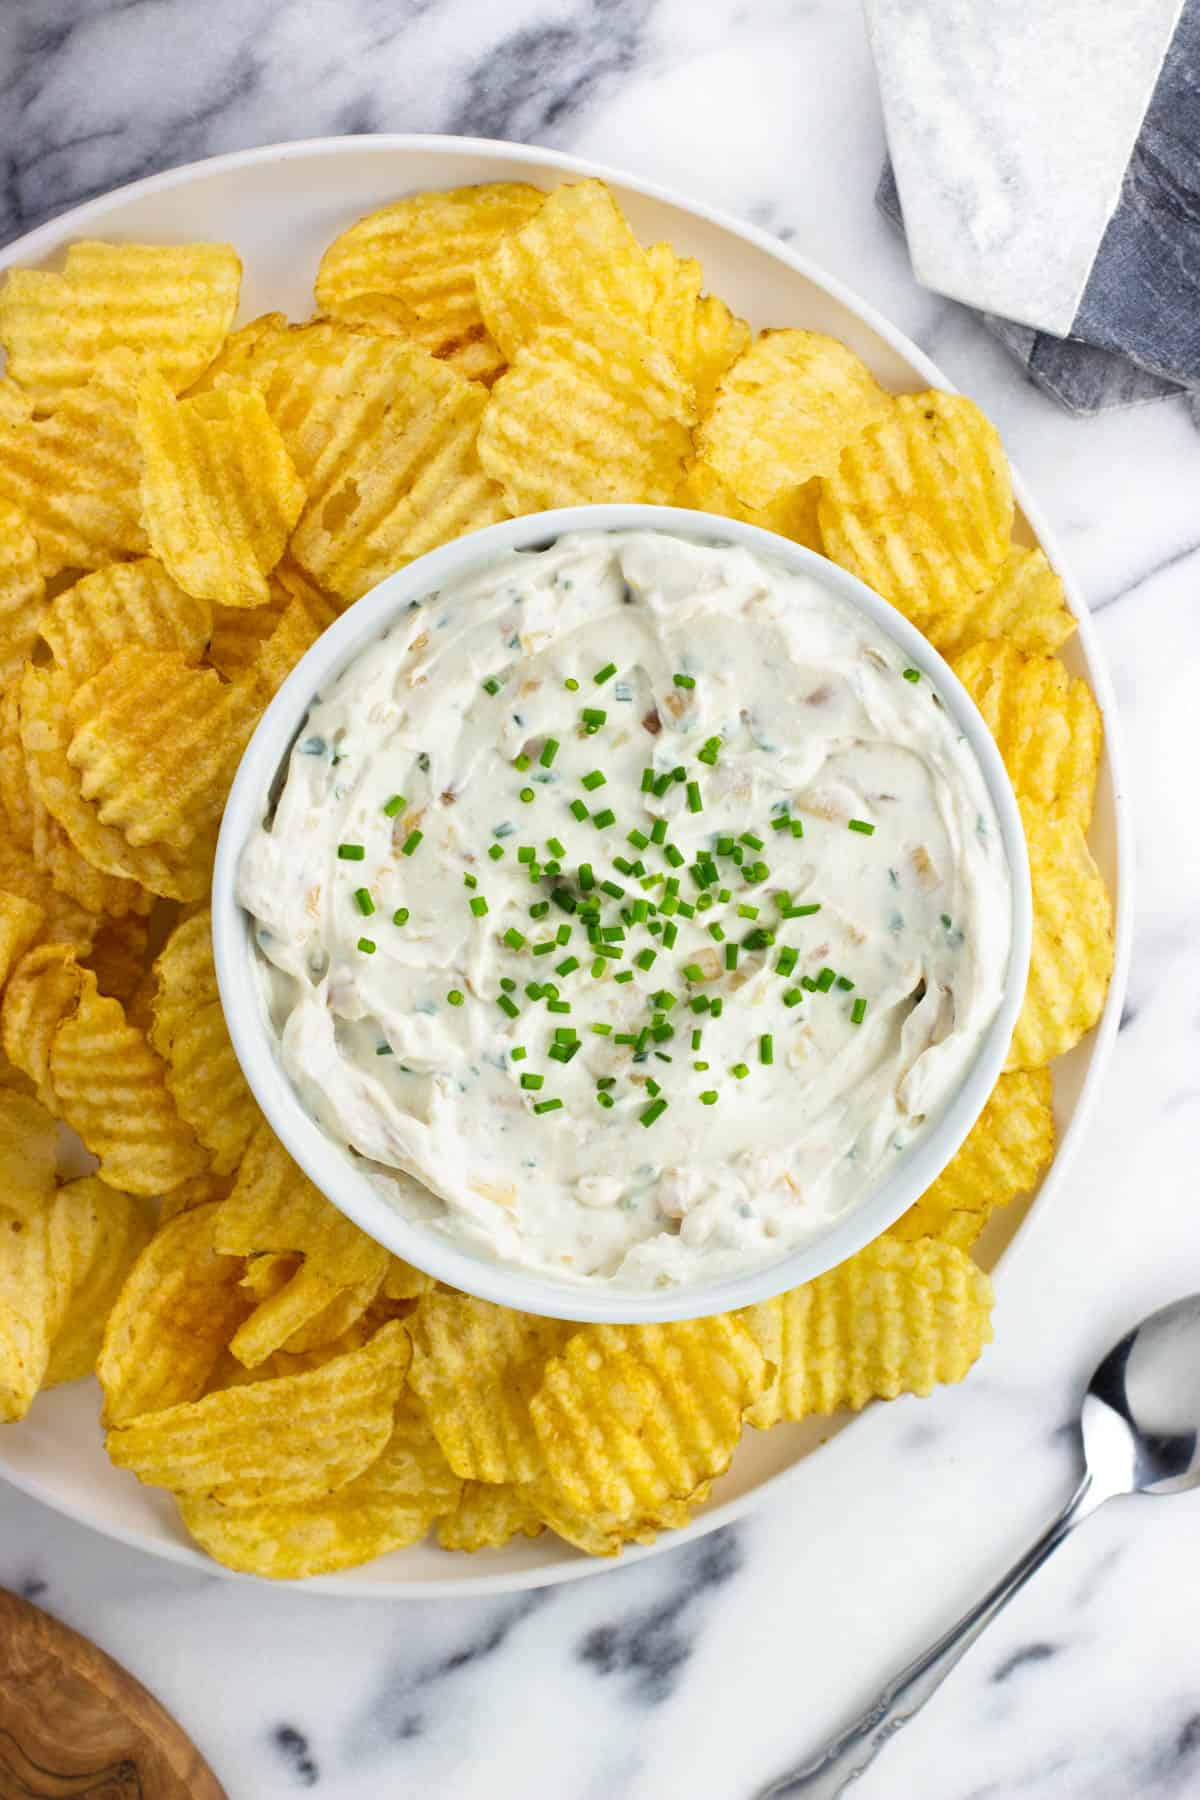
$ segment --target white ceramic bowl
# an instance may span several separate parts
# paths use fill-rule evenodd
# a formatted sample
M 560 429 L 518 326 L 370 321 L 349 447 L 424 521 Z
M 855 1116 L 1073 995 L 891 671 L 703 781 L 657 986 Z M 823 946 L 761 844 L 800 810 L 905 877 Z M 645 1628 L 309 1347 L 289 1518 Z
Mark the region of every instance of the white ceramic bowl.
M 269 1122 L 298 1164 L 337 1207 L 392 1252 L 455 1287 L 529 1313 L 616 1323 L 696 1317 L 747 1305 L 809 1280 L 853 1254 L 895 1221 L 936 1178 L 967 1135 L 1000 1073 L 1025 988 L 1031 937 L 1030 885 L 1020 816 L 1000 755 L 978 711 L 943 659 L 901 614 L 851 574 L 810 550 L 749 524 L 675 508 L 617 504 L 537 513 L 488 528 L 422 556 L 355 603 L 304 656 L 271 703 L 245 752 L 227 803 L 217 851 L 212 892 L 213 942 L 223 1009 L 243 1072 Z M 327 690 L 354 658 L 391 626 L 412 601 L 480 573 L 505 552 L 545 546 L 569 531 L 652 529 L 694 540 L 740 544 L 796 573 L 809 574 L 868 617 L 932 683 L 975 755 L 998 816 L 1009 866 L 1013 929 L 1002 1003 L 962 1082 L 910 1152 L 849 1211 L 800 1247 L 738 1275 L 652 1290 L 623 1289 L 615 1284 L 572 1282 L 472 1253 L 427 1224 L 407 1218 L 372 1185 L 353 1157 L 313 1122 L 284 1071 L 257 977 L 252 921 L 236 899 L 237 869 L 244 847 L 268 815 L 315 694 Z

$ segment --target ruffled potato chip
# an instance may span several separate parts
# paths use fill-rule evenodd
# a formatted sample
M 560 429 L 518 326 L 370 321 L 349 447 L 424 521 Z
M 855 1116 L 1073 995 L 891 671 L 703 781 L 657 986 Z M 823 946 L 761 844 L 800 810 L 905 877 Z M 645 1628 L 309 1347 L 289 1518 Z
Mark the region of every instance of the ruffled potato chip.
M 65 1304 L 65 1277 L 56 1265 L 54 1200 L 52 1193 L 41 1207 L 22 1217 L 0 1203 L 0 1423 L 23 1418 L 44 1381 L 52 1340 Z
M 1033 894 L 1033 940 L 1027 989 L 1006 1062 L 1007 1070 L 1038 1068 L 1072 1048 L 1099 1019 L 1113 965 L 1112 902 L 1076 820 L 1025 802 L 1022 807 Z
M 399 1257 L 392 1255 L 389 1260 L 381 1291 L 384 1298 L 394 1301 L 401 1301 L 418 1298 L 432 1290 L 436 1285 L 435 1278 L 405 1262 Z
M 0 681 L 9 678 L 33 652 L 45 607 L 45 585 L 37 542 L 26 516 L 20 507 L 0 496 Z
M 253 608 L 232 608 L 217 606 L 213 608 L 213 628 L 206 659 L 226 680 L 233 681 L 247 675 L 279 623 L 286 602 L 277 594 L 269 605 Z
M 976 406 L 964 396 L 934 390 L 890 400 L 886 411 L 843 448 L 839 464 L 823 478 L 818 517 L 826 554 L 878 591 L 923 631 L 935 620 L 967 612 L 996 584 L 1008 555 L 1013 518 L 1011 476 L 998 433 Z
M 167 1407 L 108 1430 L 107 1447 L 112 1461 L 148 1485 L 167 1487 L 180 1496 L 202 1496 L 228 1507 L 282 1506 L 322 1499 L 351 1482 L 380 1456 L 392 1435 L 394 1416 L 411 1350 L 403 1324 L 385 1325 L 363 1348 L 341 1355 L 306 1373 L 249 1383 Z
M 742 504 L 711 467 L 700 458 L 691 463 L 672 504 L 708 513 L 741 520 L 782 536 L 820 553 L 822 549 L 818 520 L 819 481 L 813 480 L 797 488 L 783 491 L 767 508 L 760 510 Z
M 242 1260 L 217 1253 L 212 1242 L 216 1205 L 212 1202 L 189 1209 L 160 1227 L 135 1262 L 120 1291 L 106 1325 L 96 1370 L 104 1395 L 104 1421 L 118 1425 L 202 1395 L 219 1358 L 253 1304 L 239 1286 Z
M 96 988 L 96 975 L 80 966 L 72 945 L 47 942 L 31 950 L 17 964 L 6 985 L 0 1007 L 0 1033 L 6 1058 L 34 1082 L 40 1102 L 58 1116 L 60 1106 L 51 1081 L 50 1053 L 58 1026 L 73 1012 L 85 987 Z
M 53 1192 L 57 1157 L 57 1127 L 53 1116 L 33 1098 L 15 1092 L 0 1090 L 0 1208 L 21 1219 L 27 1219 L 44 1207 Z
M 6 383 L 7 400 L 0 404 L 0 497 L 21 509 L 36 540 L 43 576 L 50 577 L 65 568 L 97 569 L 116 558 L 144 554 L 148 544 L 142 524 L 140 490 L 141 456 L 136 429 L 137 360 L 130 351 L 117 351 L 98 364 L 87 385 L 67 392 L 51 417 L 34 419 L 11 398 L 19 391 Z
M 81 683 L 97 672 L 118 651 L 126 647 L 178 652 L 188 664 L 200 661 L 208 646 L 213 630 L 212 609 L 207 601 L 193 598 L 175 583 L 156 559 L 144 558 L 133 562 L 116 564 L 86 576 L 49 603 L 39 629 L 58 666 Z
M 278 561 L 304 505 L 305 488 L 259 393 L 230 386 L 177 402 L 161 377 L 146 376 L 138 389 L 137 431 L 145 463 L 140 496 L 151 547 L 173 577 L 188 593 L 229 606 L 258 607 L 271 599 L 267 576 Z
M 659 344 L 642 330 L 594 321 L 585 340 L 566 330 L 545 330 L 523 346 L 493 389 L 479 429 L 479 459 L 486 473 L 502 487 L 509 510 L 516 515 L 546 508 L 615 501 L 668 504 L 683 481 L 695 415 L 693 392 Z
M 462 1477 L 499 1483 L 528 1480 L 542 1467 L 542 1453 L 530 1414 L 530 1402 L 541 1385 L 547 1362 L 561 1347 L 570 1331 L 558 1321 L 524 1315 L 465 1294 L 427 1292 L 409 1322 L 414 1349 L 410 1385 L 424 1402 L 438 1440 L 452 1468 Z
M 123 1005 L 132 1000 L 146 974 L 146 960 L 150 929 L 145 918 L 130 914 L 121 919 L 101 922 L 92 945 L 82 960 L 96 975 L 99 991 L 121 1001 Z
M 135 353 L 145 366 L 156 368 L 176 391 L 195 379 L 215 356 L 236 312 L 242 271 L 239 258 L 231 245 L 196 243 L 172 246 L 83 241 L 69 246 L 63 271 L 11 269 L 0 289 L 0 340 L 7 353 L 7 370 L 42 411 L 53 411 L 70 391 L 85 385 L 101 361 L 116 349 Z
M 1052 653 L 1076 630 L 1077 621 L 1067 605 L 1063 584 L 1041 550 L 1013 544 L 995 584 L 983 594 L 969 596 L 966 602 L 928 618 L 923 630 L 942 655 L 950 659 L 984 640 L 1003 638 L 1023 651 Z
M 373 315 L 361 303 L 399 302 L 430 350 L 438 355 L 479 337 L 484 328 L 475 286 L 475 269 L 506 235 L 519 228 L 542 207 L 546 195 L 525 183 L 493 183 L 416 195 L 390 204 L 360 220 L 334 240 L 323 255 L 314 287 L 318 304 L 324 312 L 359 323 L 370 323 Z
M 655 279 L 645 251 L 640 247 L 609 190 L 596 179 L 556 187 L 522 228 L 508 233 L 476 264 L 476 284 L 482 318 L 510 364 L 520 348 L 549 326 L 577 337 L 590 337 L 595 327 L 610 321 L 644 326 L 655 300 Z
M 64 1119 L 99 1160 L 99 1174 L 109 1185 L 147 1196 L 156 1195 L 205 1170 L 209 1158 L 179 1114 L 166 1087 L 164 1065 L 138 1029 L 127 1022 L 120 1002 L 96 992 L 94 982 L 84 985 L 73 1013 L 58 1026 L 49 1049 L 50 1084 Z
M 1092 692 L 1083 678 L 1072 678 L 1056 656 L 1026 654 L 1012 644 L 999 639 L 974 645 L 950 665 L 977 706 L 996 741 L 1018 796 L 1072 818 L 1086 831 L 1091 818 L 1102 744 L 1103 723 Z
M 242 678 L 264 709 L 296 665 L 337 616 L 337 608 L 309 583 L 305 581 L 276 617 L 275 627 L 261 643 L 257 653 Z
M 571 1505 L 548 1477 L 542 1476 L 522 1489 L 524 1496 L 539 1518 L 564 1540 L 589 1555 L 600 1557 L 618 1556 L 628 1543 L 653 1544 L 660 1530 L 680 1529 L 689 1523 L 693 1510 L 709 1498 L 712 1482 L 705 1481 L 685 1499 L 668 1499 L 632 1517 L 621 1517 L 602 1510 L 583 1511 Z
M 842 342 L 815 332 L 788 329 L 767 331 L 722 375 L 710 413 L 697 435 L 700 454 L 744 504 L 763 510 L 787 491 L 837 470 L 840 453 L 873 420 L 883 417 L 890 399 L 858 357 Z
M 257 357 L 270 342 L 288 330 L 288 320 L 283 313 L 275 312 L 258 316 L 227 336 L 216 355 L 204 371 L 186 390 L 186 397 L 190 398 L 229 385 L 244 386 L 249 384 Z
M 160 1226 L 183 1213 L 201 1206 L 221 1201 L 227 1198 L 232 1186 L 232 1179 L 228 1176 L 217 1176 L 210 1169 L 197 1176 L 191 1177 L 163 1194 L 159 1208 L 159 1220 Z M 127 1009 L 127 1016 L 143 1028 L 149 1030 L 151 1018 L 147 1005 L 144 1019 L 134 1017 L 136 1008 Z
M 46 914 L 41 906 L 0 888 L 0 990 L 7 981 L 17 964 L 38 937 L 45 922 Z
M 39 868 L 28 851 L 18 845 L 6 829 L 3 809 L 0 807 L 0 887 L 42 908 L 46 918 L 42 933 L 43 941 L 71 944 L 82 957 L 90 950 L 102 922 L 100 918 L 48 885 L 45 871 Z
M 1001 1075 L 978 1120 L 951 1161 L 918 1201 L 890 1229 L 889 1235 L 909 1241 L 923 1237 L 936 1238 L 968 1250 L 994 1210 L 1033 1188 L 1054 1155 L 1054 1130 L 1050 1076 L 1047 1069 Z
M 381 1309 L 376 1308 L 375 1303 L 381 1289 L 382 1273 L 360 1282 L 336 1288 L 323 1309 L 315 1311 L 287 1337 L 282 1347 L 290 1355 L 302 1355 L 325 1347 L 345 1337 L 356 1329 L 369 1314 L 372 1320 L 382 1317 Z M 387 1315 L 391 1316 L 394 1309 L 387 1307 Z
M 71 1278 L 62 1318 L 55 1331 L 43 1385 L 48 1386 L 81 1378 L 93 1372 L 98 1358 L 106 1322 L 134 1261 L 148 1243 L 153 1229 L 153 1214 L 147 1201 L 111 1188 L 95 1177 L 87 1177 L 65 1184 L 58 1192 L 57 1203 L 71 1223 L 73 1246 Z
M 656 243 L 646 252 L 654 282 L 654 297 L 646 322 L 647 329 L 664 347 L 682 376 L 693 387 L 699 418 L 705 418 L 710 411 L 720 379 L 750 345 L 752 333 L 746 322 L 736 317 L 719 297 L 703 293 L 703 271 L 695 258 L 679 258 L 668 243 Z
M 151 1043 L 166 1064 L 166 1083 L 180 1114 L 212 1156 L 212 1169 L 217 1175 L 230 1173 L 238 1166 L 261 1117 L 243 1077 L 227 1029 L 218 991 L 211 941 L 211 910 L 205 907 L 177 924 L 155 962 L 156 990 L 152 1006 Z
M 831 1414 L 844 1407 L 859 1411 L 870 1399 L 893 1399 L 906 1392 L 927 1397 L 936 1384 L 962 1381 L 990 1338 L 991 1285 L 986 1275 L 955 1247 L 926 1237 L 910 1244 L 885 1235 L 847 1261 L 801 1287 L 744 1310 L 742 1315 L 777 1375 L 747 1415 L 750 1423 L 763 1428 L 781 1420 Z
M 481 1549 L 499 1547 L 521 1534 L 533 1539 L 542 1533 L 544 1525 L 530 1498 L 528 1487 L 512 1483 L 497 1484 L 467 1480 L 456 1508 L 439 1519 L 436 1538 L 443 1549 L 473 1552 Z
M 650 1326 L 583 1326 L 549 1364 L 530 1410 L 549 1476 L 568 1508 L 611 1515 L 615 1521 L 648 1519 L 668 1500 L 684 1500 L 727 1468 L 741 1433 L 743 1415 L 762 1393 L 772 1371 L 745 1323 L 733 1314 Z
M 401 1399 L 392 1433 L 379 1456 L 361 1473 L 329 1495 L 304 1502 L 236 1509 L 202 1497 L 179 1497 L 183 1524 L 209 1554 L 229 1567 L 275 1579 L 295 1579 L 354 1566 L 422 1539 L 435 1519 L 453 1509 L 463 1484 L 450 1472 L 418 1408 Z
M 340 1287 L 384 1277 L 389 1254 L 336 1209 L 303 1174 L 263 1120 L 242 1158 L 233 1191 L 224 1203 L 216 1227 L 216 1245 L 227 1253 L 250 1255 L 264 1251 L 301 1252 L 315 1270 Z
M 353 601 L 387 575 L 429 549 L 505 517 L 501 494 L 481 468 L 475 447 L 479 421 L 488 397 L 486 390 L 415 346 L 379 339 L 388 352 L 388 386 L 369 415 L 351 412 L 354 437 L 324 453 L 324 478 L 313 475 L 309 499 L 291 541 L 290 552 L 322 589 L 344 602 Z
M 323 1314 L 340 1291 L 334 1283 L 301 1260 L 300 1264 L 276 1290 L 260 1298 L 255 1309 L 234 1335 L 229 1347 L 233 1355 L 246 1367 L 257 1367 L 288 1343 L 290 1339 Z M 341 1335 L 331 1331 L 330 1337 Z

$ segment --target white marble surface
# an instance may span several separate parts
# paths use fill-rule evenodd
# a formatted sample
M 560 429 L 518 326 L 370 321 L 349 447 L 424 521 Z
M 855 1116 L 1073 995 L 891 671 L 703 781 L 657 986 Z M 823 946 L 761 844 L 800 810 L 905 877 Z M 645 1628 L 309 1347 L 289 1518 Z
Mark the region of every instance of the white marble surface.
M 321 1599 L 196 1577 L 113 1546 L 0 1487 L 0 1582 L 24 1589 L 98 1640 L 153 1686 L 201 1744 L 235 1800 L 278 1800 L 311 1789 L 333 1800 L 542 1800 L 745 1800 L 865 1702 L 895 1665 L 946 1625 L 1040 1525 L 1075 1479 L 1067 1421 L 1094 1355 L 1142 1311 L 1200 1284 L 1194 1147 L 1200 1122 L 1200 837 L 1194 828 L 1200 679 L 1200 439 L 1178 402 L 1083 422 L 1057 412 L 964 311 L 916 287 L 899 244 L 871 205 L 884 139 L 862 23 L 846 0 L 336 0 L 130 0 L 10 0 L 0 14 L 1 228 L 10 235 L 76 199 L 185 158 L 285 136 L 365 129 L 477 130 L 568 147 L 679 185 L 782 233 L 883 308 L 989 408 L 1048 511 L 1095 610 L 1124 713 L 1138 821 L 1139 919 L 1128 1012 L 1094 1127 L 1066 1185 L 1003 1271 L 993 1348 L 966 1388 L 877 1411 L 810 1465 L 811 1479 L 743 1525 L 640 1566 L 546 1593 L 486 1602 L 379 1603 Z M 1172 1800 L 1200 1793 L 1200 1687 L 1193 1620 L 1200 1575 L 1200 1498 L 1116 1503 L 1084 1528 L 854 1791 L 871 1800 Z
M 1069 333 L 1183 2 L 1178 0 L 1038 0 L 988 0 L 987 4 L 946 5 L 944 0 L 865 0 L 891 154 L 900 192 L 914 271 L 923 285 L 980 309 L 1059 336 Z

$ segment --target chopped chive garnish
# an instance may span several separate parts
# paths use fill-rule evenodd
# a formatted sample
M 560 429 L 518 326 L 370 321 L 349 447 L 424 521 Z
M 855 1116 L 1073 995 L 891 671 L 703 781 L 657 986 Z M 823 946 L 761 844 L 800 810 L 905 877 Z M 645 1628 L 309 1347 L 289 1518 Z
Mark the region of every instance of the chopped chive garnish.
M 695 1072 L 707 1072 L 710 1067 L 709 1062 L 702 1060 L 693 1060 L 692 1067 Z
M 516 1045 L 510 1051 L 511 1060 L 515 1062 L 525 1060 L 527 1053 L 526 1046 Z
M 713 736 L 708 738 L 697 753 L 698 760 L 709 766 L 715 766 L 721 749 L 721 740 L 719 736 Z
M 366 937 L 360 937 L 357 941 L 357 947 L 359 951 L 365 954 L 374 954 L 376 950 L 376 945 L 374 941 Z
M 791 1007 L 799 1003 L 803 1000 L 803 991 L 799 988 L 793 987 L 784 991 L 782 998 L 785 1006 Z
M 591 964 L 590 973 L 593 978 L 598 979 L 602 978 L 606 969 L 606 958 L 602 955 L 598 954 Z
M 650 842 L 649 836 L 635 826 L 626 835 L 626 841 L 630 843 L 637 849 L 644 849 L 648 847 Z
M 452 989 L 447 992 L 446 999 L 451 1006 L 458 1007 L 464 1004 L 464 995 L 462 991 L 458 989 Z
M 605 808 L 592 815 L 592 823 L 598 829 L 607 829 L 615 823 L 615 814 L 611 808 Z
M 756 851 L 764 849 L 764 841 L 753 833 L 743 833 L 740 837 L 740 842 L 744 845 Z
M 523 772 L 531 766 L 531 759 L 526 753 L 519 753 L 513 760 L 513 766 L 519 771 Z
M 593 682 L 598 686 L 602 685 L 616 673 L 617 667 L 615 663 L 610 662 L 593 674 Z
M 725 945 L 724 956 L 725 967 L 727 971 L 733 971 L 738 967 L 739 953 L 739 948 L 737 944 L 730 942 Z
M 653 843 L 660 846 L 665 843 L 668 827 L 665 819 L 659 818 L 652 825 L 650 836 Z
M 623 970 L 616 973 L 614 977 L 615 982 L 620 983 L 628 983 L 634 979 L 633 970 Z
M 597 769 L 591 771 L 582 777 L 582 784 L 587 790 L 592 791 L 606 784 L 607 779 L 603 772 Z
M 755 919 L 759 916 L 759 908 L 753 905 L 745 903 L 739 903 L 737 910 L 739 916 L 744 918 Z
M 557 947 L 553 939 L 549 939 L 540 942 L 532 946 L 532 954 L 535 956 L 540 956 L 552 953 Z
M 514 1019 L 519 1016 L 519 1008 L 506 992 L 497 997 L 497 1004 L 508 1017 Z
M 786 945 L 780 948 L 776 964 L 777 972 L 786 977 L 794 971 L 798 959 L 799 953 L 795 947 Z
M 488 855 L 491 860 L 496 861 L 501 860 L 505 853 L 503 847 L 499 844 L 493 843 L 488 850 Z
M 365 856 L 365 850 L 362 845 L 345 843 L 337 846 L 337 855 L 339 859 L 350 861 L 362 861 Z
M 477 894 L 471 897 L 469 904 L 470 910 L 474 916 L 479 917 L 485 916 L 488 912 L 488 903 L 485 897 Z
M 566 854 L 564 844 L 556 837 L 551 837 L 546 840 L 547 846 L 554 857 L 561 858 Z
M 773 1064 L 774 1055 L 773 1046 L 773 1038 L 771 1034 L 763 1034 L 759 1041 L 759 1053 L 760 1061 L 764 1066 Z
M 698 1014 L 706 1012 L 710 1009 L 710 1001 L 708 996 L 704 995 L 698 995 L 689 1000 L 690 1007 L 693 1012 Z
M 555 966 L 555 973 L 563 977 L 573 972 L 581 966 L 578 958 L 571 955 Z
M 709 979 L 701 965 L 693 962 L 683 966 L 682 973 L 689 982 L 703 982 Z
M 699 1050 L 701 1046 L 702 1036 L 702 1030 L 696 1027 L 691 1034 L 691 1048 L 695 1051 Z
M 533 788 L 529 787 L 523 787 L 519 793 L 519 797 L 522 803 L 528 804 L 533 802 L 535 798 L 535 793 Z
M 511 977 L 503 977 L 500 981 L 500 986 L 504 991 L 509 992 L 515 991 L 517 984 Z
M 791 822 L 788 813 L 782 813 L 773 819 L 771 823 L 771 828 L 776 831 L 781 831 L 787 829 Z
M 732 1065 L 730 1072 L 734 1077 L 740 1080 L 746 1078 L 750 1072 L 749 1067 L 743 1062 L 739 1062 Z
M 482 686 L 487 693 L 494 696 L 500 692 L 502 683 L 494 677 L 489 677 L 483 681 Z
M 800 986 L 808 992 L 817 992 L 817 983 L 812 977 L 805 975 L 801 977 Z
M 821 903 L 807 903 L 800 905 L 788 905 L 781 908 L 782 917 L 789 919 L 810 916 L 820 911 Z
M 386 1043 L 378 1044 L 374 1053 L 378 1056 L 389 1056 L 394 1054 L 392 1047 Z
M 655 961 L 657 953 L 652 949 L 647 948 L 639 952 L 634 959 L 635 965 L 644 970 L 649 970 Z
M 603 1021 L 596 1021 L 591 1024 L 590 1029 L 593 1034 L 606 1036 L 611 1034 L 613 1028 L 610 1022 Z
M 902 670 L 903 679 L 911 683 L 917 683 L 920 679 L 920 673 L 916 668 L 909 667 Z
M 692 780 L 686 784 L 688 810 L 694 814 L 700 813 L 703 809 L 700 787 L 698 781 Z
M 407 803 L 404 794 L 393 794 L 385 803 L 382 810 L 389 817 L 394 817 L 403 810 Z
M 864 998 L 860 997 L 854 1001 L 851 1011 L 851 1022 L 856 1025 L 861 1024 L 866 1014 L 868 1004 Z
M 654 779 L 652 783 L 652 790 L 656 797 L 662 798 L 672 784 L 672 777 L 670 773 L 665 773 Z
M 414 854 L 423 839 L 423 833 L 419 830 L 414 830 L 408 834 L 401 847 L 402 853 L 407 856 Z
M 700 1102 L 708 1107 L 718 1102 L 718 1093 L 714 1090 L 707 1090 L 702 1092 L 699 1096 Z
M 731 835 L 720 835 L 715 846 L 717 855 L 730 856 L 734 848 L 734 841 Z
M 615 1104 L 612 1094 L 608 1092 L 598 1090 L 595 1097 L 598 1104 L 610 1110 Z
M 547 1002 L 547 1011 L 559 1014 L 569 1014 L 571 1010 L 570 1003 L 557 999 L 552 999 Z
M 549 768 L 553 763 L 560 747 L 559 741 L 551 737 L 546 739 L 538 761 L 542 767 Z
M 580 684 L 577 679 L 573 677 L 567 677 L 564 681 L 564 687 L 567 691 L 578 692 Z
M 595 885 L 595 878 L 591 863 L 584 862 L 578 866 L 577 875 L 579 886 L 585 892 L 591 890 Z
M 605 880 L 600 885 L 601 891 L 610 897 L 618 900 L 624 897 L 626 890 L 617 883 L 611 880 Z
M 540 919 L 544 917 L 549 911 L 549 901 L 541 901 L 530 905 L 528 910 L 531 918 Z
M 580 718 L 588 734 L 593 734 L 605 724 L 607 719 L 607 714 L 603 709 L 589 708 L 581 709 Z
M 540 1090 L 544 1084 L 544 1077 L 541 1073 L 525 1072 L 520 1075 L 520 1085 L 522 1089 L 533 1091 Z
M 504 932 L 502 941 L 509 947 L 515 951 L 521 950 L 527 941 L 525 936 L 514 927 L 510 927 Z
M 662 929 L 662 939 L 664 947 L 669 949 L 674 946 L 678 936 L 678 927 L 672 922 L 667 922 Z
M 653 1125 L 662 1114 L 667 1110 L 668 1102 L 660 1097 L 654 1099 L 650 1105 L 639 1115 L 640 1122 L 643 1126 L 648 1128 Z
M 634 873 L 634 864 L 628 859 L 618 855 L 613 857 L 614 865 L 621 873 L 631 877 Z
M 853 831 L 866 835 L 872 835 L 877 827 L 872 823 L 856 819 L 851 819 L 848 824 L 848 828 Z
M 569 809 L 578 822 L 585 822 L 589 816 L 585 804 L 577 798 L 570 803 Z
M 392 916 L 392 923 L 398 927 L 402 927 L 407 924 L 410 916 L 409 908 L 399 907 L 394 912 Z
M 530 845 L 524 845 L 519 847 L 517 853 L 518 861 L 523 864 L 532 863 L 536 857 L 536 851 L 534 846 Z
M 835 984 L 837 988 L 843 991 L 851 991 L 854 987 L 854 982 L 846 976 L 838 976 Z
M 375 905 L 369 890 L 363 886 L 354 891 L 354 898 L 360 913 L 364 916 L 371 916 L 375 911 Z
M 576 910 L 577 904 L 574 894 L 564 888 L 555 888 L 551 894 L 551 900 L 563 911 L 572 915 Z
M 792 836 L 797 839 L 803 838 L 804 834 L 804 829 L 802 820 L 798 818 L 794 818 L 789 821 L 789 828 Z
M 695 678 L 689 675 L 681 672 L 676 672 L 673 676 L 673 682 L 675 686 L 685 689 L 694 689 L 695 685 Z
M 722 942 L 725 938 L 725 932 L 719 923 L 714 922 L 707 927 L 709 935 L 717 942 Z
M 720 903 L 726 904 L 732 899 L 731 891 L 728 887 L 723 887 L 718 890 L 717 898 Z
M 532 1110 L 536 1114 L 544 1114 L 561 1108 L 563 1104 L 562 1100 L 558 1098 L 553 1098 L 534 1103 Z
M 477 878 L 473 873 L 465 872 L 463 878 L 464 887 L 471 889 L 477 888 L 478 884 Z
M 679 868 L 685 864 L 686 858 L 676 845 L 667 843 L 663 847 L 663 854 L 672 867 Z
M 816 979 L 817 991 L 826 992 L 832 987 L 836 973 L 830 966 L 825 966 L 820 970 Z

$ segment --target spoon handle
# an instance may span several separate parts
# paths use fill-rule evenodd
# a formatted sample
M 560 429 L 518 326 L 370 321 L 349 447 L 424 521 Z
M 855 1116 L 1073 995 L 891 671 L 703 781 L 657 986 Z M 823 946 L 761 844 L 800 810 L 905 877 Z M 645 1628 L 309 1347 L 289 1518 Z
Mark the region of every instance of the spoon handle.
M 799 1800 L 834 1800 L 862 1775 L 886 1741 L 922 1708 L 959 1660 L 987 1626 L 1080 1521 L 1106 1497 L 1093 1491 L 1090 1475 L 1085 1475 L 1076 1493 L 1050 1525 L 991 1591 L 930 1647 L 901 1670 L 860 1718 L 809 1762 L 764 1789 L 758 1800 L 783 1800 L 784 1795 Z

